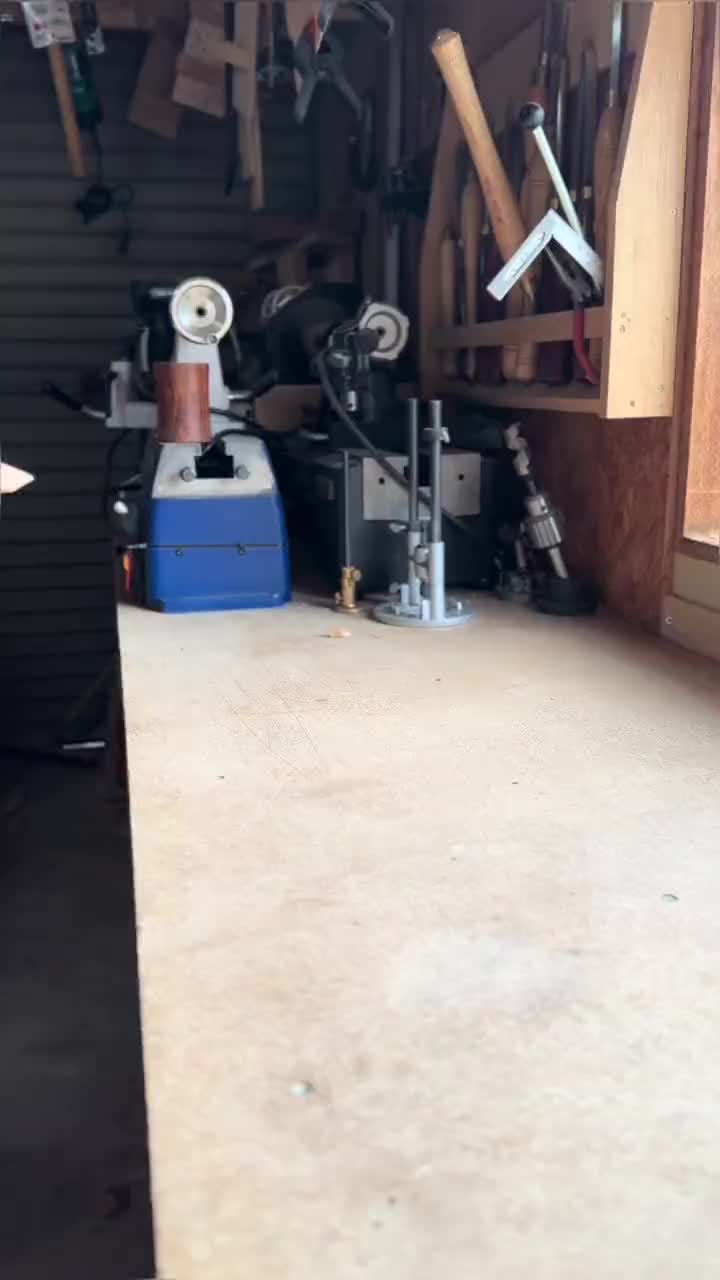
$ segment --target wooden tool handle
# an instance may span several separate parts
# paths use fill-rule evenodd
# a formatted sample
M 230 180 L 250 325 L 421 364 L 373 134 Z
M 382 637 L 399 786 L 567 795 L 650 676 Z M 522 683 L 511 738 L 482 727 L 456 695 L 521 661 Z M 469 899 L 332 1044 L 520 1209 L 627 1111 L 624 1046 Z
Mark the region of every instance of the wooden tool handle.
M 457 32 L 441 30 L 432 44 L 432 52 L 448 90 L 470 151 L 486 202 L 491 223 L 501 256 L 505 262 L 514 254 L 527 236 L 516 200 L 496 148 L 471 74 L 461 37 Z M 525 275 L 521 282 L 524 291 L 532 297 L 532 285 Z
M 606 107 L 601 118 L 596 137 L 593 171 L 594 199 L 594 235 L 596 251 L 605 262 L 607 256 L 608 244 L 610 190 L 619 153 L 622 124 L 622 110 L 618 103 Z M 603 345 L 601 339 L 593 339 L 589 346 L 589 359 L 596 369 L 602 367 Z
M 483 213 L 481 192 L 476 174 L 470 173 L 462 191 L 460 210 L 461 237 L 463 248 L 465 323 L 469 325 L 476 323 L 478 314 L 478 274 Z M 468 348 L 465 353 L 465 374 L 469 381 L 475 381 L 477 365 L 477 354 L 475 349 Z
M 602 116 L 597 134 L 594 155 L 594 197 L 595 203 L 594 230 L 596 251 L 604 261 L 607 251 L 610 190 L 619 152 L 622 124 L 622 111 L 619 104 L 607 107 Z
M 448 329 L 454 327 L 455 319 L 457 241 L 452 231 L 447 229 L 443 237 L 440 249 L 440 303 L 442 327 Z M 454 351 L 448 348 L 443 352 L 442 361 L 443 374 L 451 379 L 456 376 L 456 359 Z
M 529 343 L 507 344 L 501 348 L 501 367 L 503 376 L 507 381 L 533 382 L 537 375 L 537 345 Z M 506 305 L 506 315 L 509 320 L 533 314 L 533 305 L 517 284 L 508 295 Z
M 546 167 L 533 138 L 529 137 L 534 149 L 528 155 L 528 168 L 523 181 L 520 199 L 521 215 L 526 225 L 533 227 L 539 223 L 549 209 L 552 193 L 552 184 Z M 533 382 L 537 376 L 538 364 L 538 347 L 531 343 L 521 343 L 507 355 L 503 351 L 503 368 L 505 376 L 521 382 Z M 508 316 L 530 314 L 526 299 L 517 288 L 512 290 L 509 299 Z M 537 259 L 528 273 L 535 289 L 538 285 L 542 259 Z M 512 372 L 505 372 L 506 365 Z
M 48 58 L 63 129 L 71 173 L 74 178 L 83 179 L 87 176 L 82 140 L 72 97 L 67 69 L 62 48 L 59 44 L 51 44 L 48 49 Z

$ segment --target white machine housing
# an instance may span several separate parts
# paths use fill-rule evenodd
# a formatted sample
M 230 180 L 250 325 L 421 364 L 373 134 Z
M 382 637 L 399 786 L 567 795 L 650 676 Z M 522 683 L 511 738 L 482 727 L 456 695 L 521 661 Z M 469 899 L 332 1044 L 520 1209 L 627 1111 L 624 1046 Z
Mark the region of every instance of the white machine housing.
M 223 379 L 219 345 L 231 328 L 234 314 L 232 301 L 225 287 L 210 278 L 193 277 L 181 283 L 174 291 L 159 291 L 157 297 L 167 295 L 170 316 L 175 332 L 173 360 L 179 363 L 203 363 L 208 365 L 211 408 L 226 413 L 230 405 L 230 395 Z M 118 360 L 111 363 L 110 414 L 105 423 L 109 428 L 154 430 L 157 423 L 157 410 L 153 401 L 139 398 L 135 392 L 133 363 L 129 360 Z M 148 335 L 146 330 L 140 337 L 140 363 L 145 373 L 150 374 L 147 355 Z M 211 415 L 211 424 L 214 432 L 223 428 L 223 418 Z

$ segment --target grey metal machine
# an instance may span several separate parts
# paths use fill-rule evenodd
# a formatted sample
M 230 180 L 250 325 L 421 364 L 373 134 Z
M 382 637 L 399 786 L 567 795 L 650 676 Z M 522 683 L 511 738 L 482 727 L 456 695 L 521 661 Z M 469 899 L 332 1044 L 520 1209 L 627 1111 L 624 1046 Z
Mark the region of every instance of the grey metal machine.
M 428 499 L 421 499 L 419 476 L 419 419 L 420 403 L 416 398 L 408 401 L 408 465 L 407 580 L 393 588 L 391 599 L 374 610 L 375 620 L 391 625 L 421 628 L 446 628 L 462 625 L 473 617 L 473 613 L 462 600 L 445 595 L 445 546 L 442 535 L 443 506 L 442 497 L 442 446 L 449 443 L 449 435 L 443 424 L 441 400 L 429 401 L 429 425 L 423 434 L 430 448 L 430 482 Z

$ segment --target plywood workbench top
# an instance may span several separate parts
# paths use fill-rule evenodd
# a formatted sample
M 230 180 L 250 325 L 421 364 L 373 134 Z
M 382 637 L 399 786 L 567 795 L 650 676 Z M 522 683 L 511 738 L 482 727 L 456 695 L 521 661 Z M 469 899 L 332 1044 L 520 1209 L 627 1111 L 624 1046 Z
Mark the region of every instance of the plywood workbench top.
M 120 628 L 127 725 L 154 1198 L 161 1280 L 674 1280 L 716 1277 L 720 1245 L 717 1187 L 720 1174 L 720 965 L 717 764 L 720 741 L 720 679 L 708 666 L 597 621 L 566 624 L 485 600 L 478 621 L 461 632 L 419 634 L 354 620 L 347 639 L 329 639 L 337 618 L 308 604 L 264 614 L 169 617 L 122 609 Z

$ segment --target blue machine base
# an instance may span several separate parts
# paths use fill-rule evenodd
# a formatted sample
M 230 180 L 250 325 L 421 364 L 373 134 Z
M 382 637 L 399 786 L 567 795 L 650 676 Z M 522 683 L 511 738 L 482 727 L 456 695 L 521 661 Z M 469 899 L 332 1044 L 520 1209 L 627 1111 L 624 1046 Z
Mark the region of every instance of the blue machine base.
M 146 599 L 149 608 L 172 613 L 273 608 L 288 603 L 291 594 L 287 540 L 282 505 L 277 492 L 250 497 L 188 500 L 156 499 L 151 501 L 150 532 L 146 563 Z

